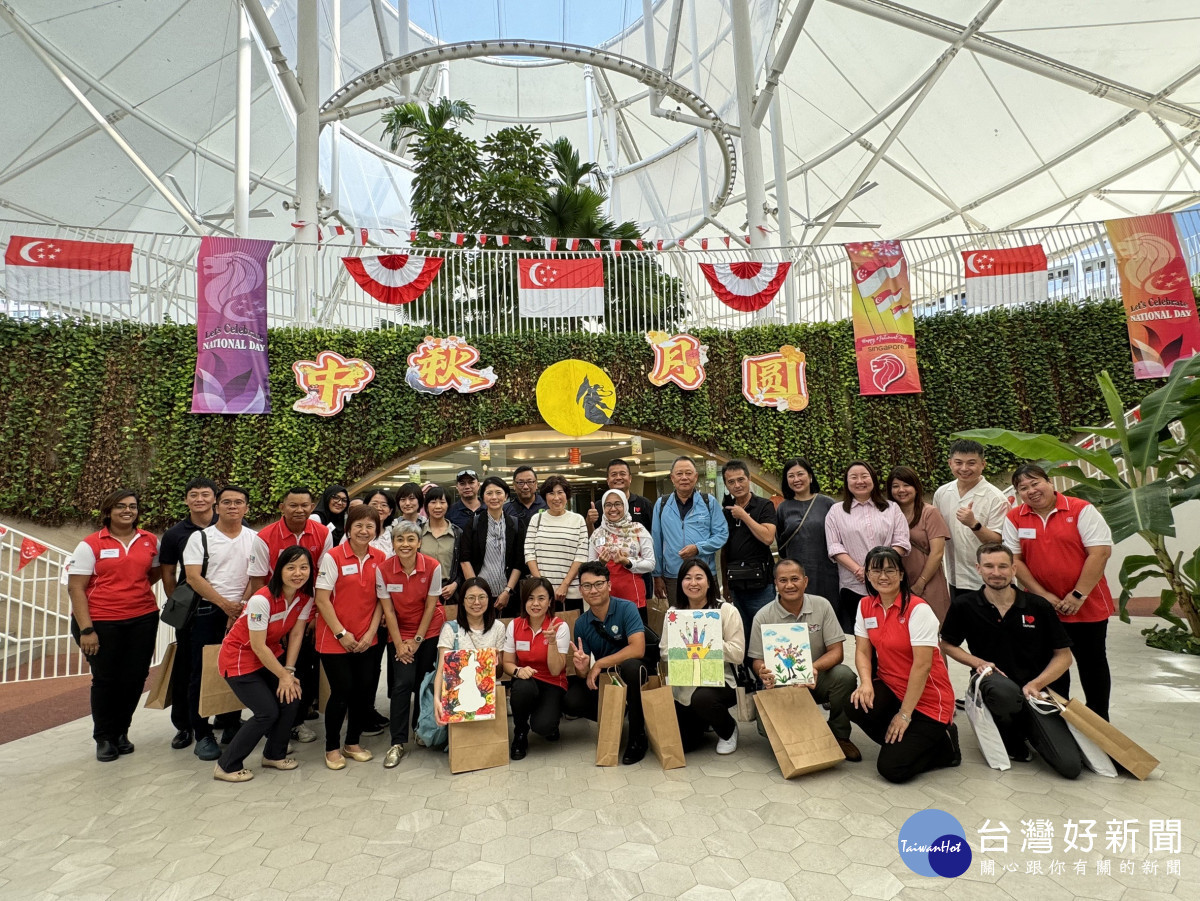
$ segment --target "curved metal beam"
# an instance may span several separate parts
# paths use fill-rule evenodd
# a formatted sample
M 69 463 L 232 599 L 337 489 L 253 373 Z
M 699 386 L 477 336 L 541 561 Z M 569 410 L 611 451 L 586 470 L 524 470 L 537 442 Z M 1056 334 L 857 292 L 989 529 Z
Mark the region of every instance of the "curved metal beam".
M 723 182 L 710 205 L 710 216 L 719 211 L 728 200 L 736 174 L 736 154 L 733 141 L 723 120 L 703 98 L 657 69 L 637 61 L 600 48 L 572 44 L 515 40 L 487 40 L 443 44 L 419 50 L 390 60 L 353 78 L 336 91 L 321 107 L 323 122 L 333 119 L 355 99 L 370 91 L 383 88 L 394 79 L 446 62 L 493 56 L 513 56 L 545 58 L 591 66 L 626 76 L 688 108 L 716 138 L 723 151 Z

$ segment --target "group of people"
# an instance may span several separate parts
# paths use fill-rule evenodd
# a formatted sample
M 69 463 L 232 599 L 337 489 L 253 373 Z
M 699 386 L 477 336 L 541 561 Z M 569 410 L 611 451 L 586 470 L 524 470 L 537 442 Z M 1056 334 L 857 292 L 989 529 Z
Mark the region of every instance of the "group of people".
M 779 505 L 752 492 L 749 466 L 732 460 L 721 471 L 727 495 L 721 500 L 698 490 L 699 473 L 692 459 L 679 456 L 669 469 L 673 491 L 653 503 L 632 492 L 632 467 L 619 458 L 608 465 L 608 488 L 584 515 L 569 510 L 572 486 L 558 474 L 541 481 L 528 465 L 515 470 L 512 491 L 501 477 L 459 471 L 453 505 L 439 485 L 404 484 L 394 495 L 379 488 L 353 499 L 342 485 L 329 486 L 318 500 L 308 488 L 292 488 L 279 501 L 280 518 L 257 533 L 244 524 L 250 503 L 246 490 L 197 478 L 184 489 L 188 516 L 158 538 L 140 528 L 137 492 L 118 488 L 101 504 L 102 528 L 79 544 L 68 570 L 74 633 L 93 670 L 92 705 L 97 759 L 108 762 L 134 750 L 127 733 L 153 654 L 159 614 L 152 587 L 161 578 L 168 593 L 184 582 L 197 596 L 191 618 L 178 632 L 172 681 L 174 749 L 194 748 L 221 781 L 252 779 L 244 760 L 265 736 L 264 767 L 291 770 L 290 741 L 313 742 L 320 669 L 330 685 L 324 713 L 325 765 L 334 771 L 374 757 L 361 738 L 390 731 L 384 767 L 400 764 L 424 712 L 441 721 L 442 663 L 448 650 L 493 648 L 510 683 L 513 760 L 527 756 L 531 731 L 553 743 L 563 716 L 597 718 L 599 680 L 611 669 L 628 684 L 626 764 L 637 763 L 648 750 L 639 686 L 668 650 L 648 624 L 647 601 L 656 596 L 672 607 L 719 609 L 727 678 L 720 687 L 672 686 L 683 746 L 697 748 L 712 731 L 721 755 L 737 749 L 736 687 L 772 691 L 776 681 L 763 660 L 763 626 L 806 622 L 815 676 L 807 688 L 830 709 L 829 725 L 848 761 L 862 759 L 851 739 L 852 722 L 880 746 L 878 772 L 896 783 L 960 760 L 947 658 L 968 665 L 1014 759 L 1030 759 L 1028 742 L 1063 775 L 1078 775 L 1081 760 L 1061 722 L 1032 714 L 1027 699 L 1050 687 L 1068 694 L 1070 662 L 1077 660 L 1088 706 L 1107 719 L 1110 680 L 1104 646 L 1112 599 L 1102 574 L 1112 537 L 1094 506 L 1056 492 L 1044 469 L 1028 464 L 1014 472 L 1015 506 L 986 479 L 983 446 L 956 440 L 948 453 L 954 480 L 936 489 L 930 504 L 917 472 L 896 466 L 883 483 L 870 463 L 855 461 L 843 470 L 841 499 L 825 495 L 809 462 L 786 461 Z M 253 718 L 234 712 L 212 721 L 198 714 L 205 647 L 219 644 L 218 670 Z M 385 717 L 374 705 L 383 672 L 390 704 Z M 851 631 L 856 637 L 853 670 L 844 660 L 843 643 Z M 562 614 L 578 610 L 573 631 Z

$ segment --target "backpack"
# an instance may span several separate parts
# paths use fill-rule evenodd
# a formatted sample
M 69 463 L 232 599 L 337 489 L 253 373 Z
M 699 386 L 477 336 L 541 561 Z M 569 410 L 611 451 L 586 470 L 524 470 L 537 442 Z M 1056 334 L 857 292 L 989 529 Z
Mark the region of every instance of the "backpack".
M 414 732 L 429 748 L 442 748 L 448 744 L 448 727 L 437 724 L 434 712 L 436 701 L 435 692 L 436 668 L 424 677 L 420 687 L 420 714 Z M 459 629 L 457 622 L 449 621 L 447 624 L 452 626 L 455 637 L 454 650 L 458 650 Z

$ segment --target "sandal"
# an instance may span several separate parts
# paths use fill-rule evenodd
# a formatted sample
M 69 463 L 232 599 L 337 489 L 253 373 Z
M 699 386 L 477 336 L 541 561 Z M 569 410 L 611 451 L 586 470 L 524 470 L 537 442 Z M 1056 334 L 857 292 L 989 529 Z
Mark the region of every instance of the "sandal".
M 244 768 L 236 772 L 228 773 L 222 770 L 218 764 L 215 764 L 213 776 L 215 780 L 236 783 L 245 782 L 251 780 L 254 776 L 252 772 Z
M 366 762 L 373 759 L 373 752 L 364 749 L 357 751 L 350 750 L 348 747 L 343 746 L 341 752 L 344 757 L 348 757 L 359 762 Z
M 267 768 L 273 768 L 279 770 L 293 770 L 299 767 L 299 762 L 292 758 L 285 758 L 278 760 L 271 760 L 264 757 L 262 760 L 262 767 Z

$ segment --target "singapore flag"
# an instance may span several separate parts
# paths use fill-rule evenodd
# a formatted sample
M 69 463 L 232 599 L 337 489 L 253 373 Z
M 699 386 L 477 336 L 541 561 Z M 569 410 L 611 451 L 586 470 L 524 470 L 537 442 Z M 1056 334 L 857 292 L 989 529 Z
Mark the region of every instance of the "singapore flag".
M 1029 303 L 1048 300 L 1047 259 L 1043 246 L 1034 245 L 1007 249 L 992 249 L 961 252 L 964 260 L 967 302 L 968 307 Z
M 9 241 L 5 255 L 7 293 L 13 302 L 30 304 L 47 303 L 62 305 L 101 304 L 128 304 L 131 299 L 131 268 L 133 245 L 24 237 L 14 235 Z
M 552 318 L 602 316 L 604 312 L 603 279 L 603 262 L 598 258 L 579 259 L 519 259 L 519 312 L 523 318 Z

